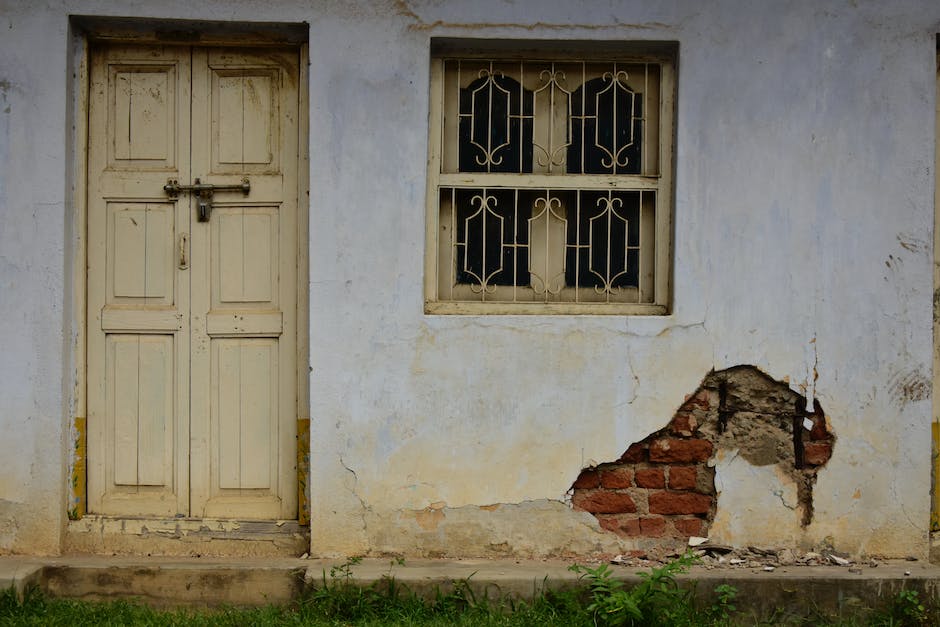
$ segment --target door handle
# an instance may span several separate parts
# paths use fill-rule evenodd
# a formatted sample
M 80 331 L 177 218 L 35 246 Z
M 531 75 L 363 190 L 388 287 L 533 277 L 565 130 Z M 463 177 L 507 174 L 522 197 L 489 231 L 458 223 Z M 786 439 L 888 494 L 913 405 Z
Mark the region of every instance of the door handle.
M 198 199 L 198 221 L 203 222 L 208 222 L 211 213 L 213 196 L 215 192 L 230 191 L 241 191 L 246 197 L 250 191 L 250 180 L 245 176 L 240 184 L 226 185 L 217 185 L 202 183 L 199 178 L 195 178 L 193 185 L 180 185 L 177 179 L 169 178 L 163 189 L 170 199 L 177 199 L 182 191 L 196 194 Z
M 188 259 L 189 237 L 187 233 L 180 233 L 178 249 L 179 256 L 178 265 L 179 269 L 184 270 L 189 267 Z

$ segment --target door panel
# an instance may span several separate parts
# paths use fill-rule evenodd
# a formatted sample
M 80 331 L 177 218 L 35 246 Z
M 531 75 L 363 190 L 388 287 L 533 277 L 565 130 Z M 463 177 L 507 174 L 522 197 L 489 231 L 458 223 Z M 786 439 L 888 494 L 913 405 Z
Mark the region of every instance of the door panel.
M 145 299 L 148 305 L 172 305 L 174 293 L 174 272 L 172 259 L 175 233 L 175 207 L 168 203 L 123 203 L 108 203 L 109 222 L 108 247 L 113 253 L 107 260 L 107 270 L 111 278 L 109 282 L 108 303 L 132 303 L 139 299 Z
M 236 184 L 245 176 L 250 177 L 251 194 L 229 193 L 217 196 L 211 220 L 193 229 L 193 285 L 193 295 L 192 406 L 194 415 L 208 416 L 208 421 L 194 421 L 192 443 L 201 451 L 200 466 L 192 465 L 192 509 L 196 516 L 217 516 L 223 511 L 237 518 L 283 518 L 296 516 L 296 321 L 298 70 L 297 53 L 228 49 L 196 49 L 194 53 L 192 162 L 202 164 L 203 180 L 217 185 Z
M 107 374 L 115 385 L 109 387 L 109 423 L 113 423 L 114 443 L 114 484 L 125 486 L 172 486 L 173 450 L 173 336 L 161 335 L 124 335 L 114 334 L 108 336 L 109 357 Z
M 89 112 L 88 251 L 89 511 L 102 514 L 244 518 L 296 518 L 296 417 L 297 413 L 296 326 L 298 52 L 149 46 L 109 46 L 92 51 Z M 217 191 L 208 223 L 197 221 L 196 201 L 185 193 L 174 200 L 162 190 L 168 179 L 224 185 L 237 184 L 249 176 L 251 193 Z
M 189 178 L 189 150 L 178 150 L 189 138 L 189 82 L 191 54 L 180 48 L 116 46 L 92 50 L 89 97 L 87 302 L 88 340 L 88 511 L 108 514 L 170 516 L 188 513 L 188 465 L 176 461 L 188 458 L 189 385 L 189 275 L 176 267 L 175 243 L 188 229 L 190 211 L 186 204 L 169 202 L 161 189 L 168 177 Z

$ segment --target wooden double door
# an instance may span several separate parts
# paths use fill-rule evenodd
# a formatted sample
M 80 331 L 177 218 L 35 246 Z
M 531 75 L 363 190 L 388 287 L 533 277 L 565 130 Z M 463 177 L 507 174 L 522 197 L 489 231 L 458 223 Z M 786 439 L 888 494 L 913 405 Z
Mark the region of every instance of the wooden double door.
M 298 113 L 299 52 L 295 49 L 248 49 L 139 45 L 101 45 L 91 51 L 88 112 L 87 241 L 88 511 L 102 515 L 250 519 L 297 518 L 297 455 Z

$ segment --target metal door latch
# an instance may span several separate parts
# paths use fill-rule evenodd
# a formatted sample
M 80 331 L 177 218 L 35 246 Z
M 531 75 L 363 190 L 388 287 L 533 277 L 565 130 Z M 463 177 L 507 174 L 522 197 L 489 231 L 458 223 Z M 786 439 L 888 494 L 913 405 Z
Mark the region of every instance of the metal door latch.
M 177 199 L 181 192 L 190 192 L 196 194 L 198 198 L 198 221 L 203 222 L 208 222 L 211 213 L 213 196 L 215 192 L 230 191 L 241 191 L 246 197 L 250 191 L 250 180 L 245 176 L 240 184 L 228 185 L 216 185 L 202 183 L 197 177 L 192 185 L 180 185 L 177 179 L 169 179 L 163 189 L 170 199 Z

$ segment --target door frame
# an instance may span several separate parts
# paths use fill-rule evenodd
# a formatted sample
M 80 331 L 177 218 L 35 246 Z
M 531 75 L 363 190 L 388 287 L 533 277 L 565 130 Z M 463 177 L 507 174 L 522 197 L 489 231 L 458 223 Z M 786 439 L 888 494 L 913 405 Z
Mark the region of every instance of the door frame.
M 66 445 L 67 517 L 69 521 L 78 521 L 86 515 L 87 493 L 86 487 L 87 345 L 86 293 L 87 287 L 87 171 L 90 44 L 94 42 L 193 46 L 219 46 L 249 48 L 272 47 L 297 49 L 299 59 L 298 110 L 298 172 L 296 314 L 297 318 L 296 385 L 298 524 L 309 525 L 309 497 L 309 266 L 309 119 L 308 24 L 297 24 L 115 18 L 92 16 L 69 16 L 69 59 L 67 117 L 71 128 L 66 147 L 71 166 L 67 173 L 67 196 L 70 200 L 66 218 L 72 268 L 67 275 L 66 318 L 71 324 L 67 338 L 72 377 L 67 377 Z

